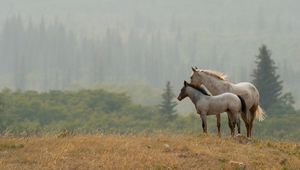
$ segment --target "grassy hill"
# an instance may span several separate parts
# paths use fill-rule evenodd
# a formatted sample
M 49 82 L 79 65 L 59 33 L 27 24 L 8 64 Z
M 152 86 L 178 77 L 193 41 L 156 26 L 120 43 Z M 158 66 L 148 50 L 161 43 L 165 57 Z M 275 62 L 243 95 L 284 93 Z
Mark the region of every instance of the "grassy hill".
M 0 165 L 1 169 L 244 169 L 296 169 L 300 167 L 300 144 L 292 142 L 282 142 L 267 140 L 262 140 L 248 139 L 242 136 L 233 138 L 225 137 L 219 138 L 215 136 L 183 134 L 178 135 L 162 134 L 119 135 L 99 135 L 72 136 L 58 137 L 53 136 L 27 137 L 23 138 L 19 137 L 0 137 Z
M 162 99 L 161 95 L 162 95 L 164 87 L 160 88 L 152 86 L 148 84 L 141 82 L 140 83 L 126 82 L 119 83 L 115 82 L 109 82 L 111 83 L 106 82 L 108 83 L 99 83 L 92 86 L 87 86 L 71 87 L 67 88 L 74 91 L 82 89 L 103 89 L 106 91 L 114 93 L 125 93 L 129 96 L 133 103 L 142 105 L 147 106 L 159 105 L 161 103 Z M 178 104 L 176 108 L 178 111 L 178 113 L 186 113 L 190 112 L 194 113 L 195 112 L 194 105 L 188 100 L 184 100 L 180 102 L 176 100 Z M 172 84 L 173 91 L 175 95 L 178 95 L 182 86 L 182 84 L 181 83 L 178 87 Z

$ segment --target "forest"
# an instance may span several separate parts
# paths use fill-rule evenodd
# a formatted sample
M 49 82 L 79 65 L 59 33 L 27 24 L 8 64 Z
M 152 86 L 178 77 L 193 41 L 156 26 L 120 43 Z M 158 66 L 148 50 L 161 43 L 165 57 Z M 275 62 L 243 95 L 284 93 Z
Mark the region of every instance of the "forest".
M 19 135 L 24 136 L 33 135 L 58 134 L 65 129 L 72 134 L 99 134 L 97 133 L 109 134 L 113 133 L 120 134 L 134 134 L 156 132 L 198 134 L 202 133 L 200 117 L 194 113 L 192 114 L 178 115 L 171 119 L 165 116 L 158 106 L 144 106 L 132 103 L 130 97 L 123 93 L 113 93 L 102 90 L 61 91 L 57 90 L 47 92 L 25 91 L 27 92 L 16 91 L 16 92 L 6 89 L 0 93 L 0 102 L 1 106 L 0 119 L 0 131 L 2 135 Z M 289 112 L 278 110 L 279 111 L 269 116 L 262 122 L 255 121 L 254 134 L 256 138 L 265 138 L 283 140 L 300 140 L 299 123 L 299 111 L 291 111 Z M 215 133 L 216 129 L 216 118 L 213 116 L 209 116 L 209 133 Z M 229 129 L 227 123 L 227 116 L 222 117 L 222 131 L 226 137 L 229 135 Z M 245 133 L 245 129 L 242 129 L 242 133 Z M 244 127 L 242 122 L 242 128 Z

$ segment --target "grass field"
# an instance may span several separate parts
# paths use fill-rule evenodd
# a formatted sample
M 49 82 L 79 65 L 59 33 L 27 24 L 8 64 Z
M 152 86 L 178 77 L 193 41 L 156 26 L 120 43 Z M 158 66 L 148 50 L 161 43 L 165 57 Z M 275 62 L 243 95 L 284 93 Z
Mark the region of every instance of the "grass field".
M 0 137 L 0 168 L 3 169 L 246 169 L 300 169 L 300 144 L 295 142 L 285 142 L 248 139 L 242 136 L 233 138 L 227 137 L 218 138 L 218 137 L 209 135 L 177 134 L 143 134 L 139 135 L 81 135 L 61 137 L 52 136 L 30 137 Z

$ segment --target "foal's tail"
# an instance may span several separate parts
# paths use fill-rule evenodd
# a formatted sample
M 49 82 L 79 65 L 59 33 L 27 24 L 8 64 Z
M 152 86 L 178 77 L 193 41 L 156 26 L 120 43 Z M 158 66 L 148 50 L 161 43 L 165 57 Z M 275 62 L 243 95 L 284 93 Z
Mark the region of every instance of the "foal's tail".
M 241 102 L 241 111 L 244 113 L 246 113 L 246 105 L 245 101 L 241 96 L 237 95 L 239 98 Z
M 262 108 L 258 105 L 256 111 L 255 110 L 256 115 L 255 116 L 259 121 L 263 121 L 265 119 L 266 115 Z

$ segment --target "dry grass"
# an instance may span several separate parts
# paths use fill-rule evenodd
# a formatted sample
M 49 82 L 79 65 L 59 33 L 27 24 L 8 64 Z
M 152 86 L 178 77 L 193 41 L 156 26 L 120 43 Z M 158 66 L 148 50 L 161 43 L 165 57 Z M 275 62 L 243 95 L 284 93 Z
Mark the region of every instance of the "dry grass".
M 229 138 L 219 138 L 214 136 L 178 135 L 152 134 L 150 135 L 113 135 L 71 136 L 62 138 L 58 138 L 54 136 L 32 137 L 27 138 L 5 137 L 0 137 L 0 169 L 233 169 L 232 161 L 243 163 L 247 169 L 300 169 L 300 143 L 285 142 L 249 140 L 243 137 Z

